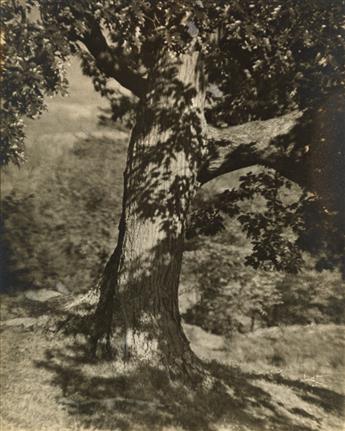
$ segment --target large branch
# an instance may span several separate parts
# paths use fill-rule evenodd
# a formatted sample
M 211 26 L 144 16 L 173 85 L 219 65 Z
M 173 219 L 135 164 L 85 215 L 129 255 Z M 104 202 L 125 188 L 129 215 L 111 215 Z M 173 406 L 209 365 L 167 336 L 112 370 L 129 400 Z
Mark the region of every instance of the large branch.
M 288 153 L 286 148 L 292 137 L 292 131 L 303 117 L 303 113 L 298 110 L 283 116 L 264 121 L 255 121 L 240 125 L 227 128 L 220 128 L 208 127 L 208 142 L 210 149 L 208 157 L 206 161 L 201 168 L 198 177 L 199 181 L 203 184 L 221 175 L 246 167 L 259 164 L 271 165 L 286 158 Z M 280 147 L 274 144 L 278 138 L 285 140 Z
M 331 209 L 344 209 L 345 203 L 344 193 L 345 187 L 345 106 L 343 94 L 338 93 L 329 97 L 322 105 L 317 108 L 304 111 L 295 111 L 283 116 L 264 121 L 256 121 L 245 124 L 224 129 L 208 128 L 208 136 L 210 147 L 210 152 L 206 161 L 201 167 L 198 176 L 199 181 L 203 184 L 221 175 L 246 167 L 257 165 L 261 165 L 272 168 L 284 176 L 305 188 L 318 194 Z
M 135 96 L 140 97 L 146 92 L 147 80 L 138 73 L 133 71 L 129 66 L 123 53 L 118 49 L 110 47 L 101 29 L 96 21 L 92 21 L 90 24 L 89 31 L 80 39 L 94 58 L 97 66 L 101 72 L 105 74 L 108 77 L 112 77 L 124 87 L 130 90 Z

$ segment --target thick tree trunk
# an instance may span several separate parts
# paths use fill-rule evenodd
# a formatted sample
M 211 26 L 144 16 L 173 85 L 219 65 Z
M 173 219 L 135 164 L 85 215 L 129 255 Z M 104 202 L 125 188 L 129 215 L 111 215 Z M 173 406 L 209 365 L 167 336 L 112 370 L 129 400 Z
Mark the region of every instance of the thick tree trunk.
M 118 340 L 117 351 L 126 358 L 160 364 L 165 363 L 170 369 L 189 373 L 198 365 L 182 329 L 178 306 L 178 287 L 181 268 L 186 218 L 189 204 L 197 186 L 196 174 L 203 144 L 204 126 L 203 114 L 204 90 L 202 67 L 198 52 L 193 51 L 174 58 L 167 54 L 161 57 L 149 79 L 149 90 L 146 97 L 141 101 L 136 122 L 129 144 L 127 165 L 124 176 L 123 210 L 119 228 L 118 244 L 105 270 L 101 285 L 100 298 L 93 324 L 92 341 L 94 348 L 100 338 L 105 337 L 109 340 L 112 336 Z

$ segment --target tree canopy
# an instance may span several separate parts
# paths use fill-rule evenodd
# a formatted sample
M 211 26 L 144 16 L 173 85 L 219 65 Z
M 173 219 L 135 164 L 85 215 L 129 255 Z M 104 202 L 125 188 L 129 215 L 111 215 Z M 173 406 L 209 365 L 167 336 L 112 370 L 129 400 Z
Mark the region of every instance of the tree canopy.
M 144 95 L 148 71 L 157 60 L 157 55 L 163 46 L 170 51 L 177 54 L 187 49 L 188 45 L 196 37 L 206 65 L 208 86 L 208 101 L 207 118 L 213 125 L 238 124 L 254 119 L 265 119 L 282 114 L 294 108 L 304 108 L 339 86 L 344 88 L 345 52 L 344 4 L 343 0 L 277 1 L 196 1 L 113 1 L 107 0 L 95 1 L 13 0 L 1 3 L 2 52 L 2 100 L 3 106 L 2 161 L 21 158 L 22 128 L 21 121 L 24 116 L 35 117 L 44 110 L 44 97 L 66 89 L 64 66 L 70 55 L 77 54 L 82 56 L 85 70 L 93 76 L 96 89 L 111 98 L 115 92 L 107 87 L 109 78 L 113 78 L 137 96 Z

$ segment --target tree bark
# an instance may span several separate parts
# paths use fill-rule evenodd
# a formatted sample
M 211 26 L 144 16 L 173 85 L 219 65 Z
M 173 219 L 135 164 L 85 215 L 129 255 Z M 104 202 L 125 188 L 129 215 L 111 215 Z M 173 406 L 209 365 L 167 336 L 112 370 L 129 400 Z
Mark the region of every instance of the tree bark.
M 188 207 L 197 187 L 196 173 L 203 145 L 204 125 L 203 111 L 204 105 L 204 88 L 202 63 L 198 52 L 194 50 L 178 57 L 165 54 L 160 57 L 149 78 L 149 92 L 140 102 L 135 126 L 130 139 L 126 169 L 124 175 L 123 209 L 119 229 L 118 244 L 105 269 L 100 288 L 100 298 L 93 322 L 91 340 L 94 348 L 101 337 L 120 339 L 117 349 L 125 359 L 148 361 L 152 364 L 165 364 L 172 372 L 192 374 L 197 367 L 197 361 L 182 330 L 178 306 L 178 289 L 184 245 L 184 236 Z
M 322 200 L 324 206 L 330 211 L 338 211 L 343 218 L 345 211 L 344 189 L 345 183 L 345 153 L 344 149 L 345 133 L 344 121 L 345 109 L 345 103 L 344 92 L 339 90 L 330 94 L 317 106 L 304 111 L 295 111 L 282 116 L 264 121 L 256 121 L 232 127 L 220 129 L 208 127 L 207 136 L 210 150 L 198 173 L 198 179 L 203 184 L 221 175 L 246 167 L 257 165 L 262 165 L 273 169 L 308 190 L 317 194 Z

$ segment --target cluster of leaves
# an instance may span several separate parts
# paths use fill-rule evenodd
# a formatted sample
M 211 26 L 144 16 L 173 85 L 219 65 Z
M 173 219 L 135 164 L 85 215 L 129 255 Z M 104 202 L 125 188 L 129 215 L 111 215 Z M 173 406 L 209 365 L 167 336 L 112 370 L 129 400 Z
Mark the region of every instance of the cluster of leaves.
M 35 16 L 36 11 L 32 9 L 36 2 L 29 0 L 25 3 L 16 0 L 1 2 L 1 20 L 0 25 L 2 30 L 1 49 L 1 84 L 0 91 L 1 107 L 0 164 L 6 164 L 10 161 L 19 162 L 23 160 L 24 126 L 23 117 L 36 118 L 45 107 L 44 99 L 46 95 L 52 95 L 58 92 L 65 91 L 67 83 L 63 65 L 67 58 L 69 51 L 66 45 L 61 42 L 61 35 L 57 27 L 53 28 L 44 26 Z
M 253 211 L 241 214 L 238 218 L 243 228 L 253 243 L 253 254 L 247 258 L 247 262 L 255 268 L 260 267 L 268 269 L 273 268 L 290 272 L 297 272 L 302 264 L 303 251 L 307 251 L 316 257 L 316 266 L 318 270 L 329 269 L 337 266 L 344 272 L 343 254 L 344 250 L 343 223 L 336 212 L 330 213 L 323 205 L 321 200 L 313 193 L 301 192 L 293 198 L 293 194 L 289 193 L 293 185 L 276 173 L 268 171 L 258 174 L 250 173 L 241 178 L 240 193 L 244 192 L 244 196 L 248 199 L 257 199 L 258 195 L 265 199 L 266 206 L 263 212 Z
M 195 197 L 193 201 L 193 205 L 190 212 L 188 220 L 188 226 L 186 234 L 187 239 L 191 239 L 197 236 L 203 235 L 206 236 L 213 236 L 226 229 L 226 225 L 225 220 L 227 216 L 231 217 L 238 216 L 240 209 L 239 210 L 238 190 L 232 189 L 223 192 L 212 197 L 209 196 L 209 193 L 200 190 Z
M 206 63 L 209 81 L 208 96 L 207 119 L 215 125 L 237 124 L 256 119 L 265 119 L 282 114 L 293 108 L 309 106 L 335 88 L 344 87 L 345 35 L 343 18 L 345 11 L 344 3 L 335 0 L 331 1 L 319 0 L 313 2 L 285 1 L 276 0 L 271 2 L 245 0 L 247 1 L 232 1 L 230 5 L 220 1 L 196 2 L 192 4 L 187 1 L 174 2 L 174 21 L 169 25 L 163 24 L 170 22 L 172 10 L 170 2 L 165 2 L 164 7 L 157 1 L 157 6 L 149 2 L 135 2 L 135 6 L 128 6 L 129 10 L 135 9 L 141 18 L 138 26 L 141 39 L 140 49 L 136 52 L 139 56 L 157 46 L 156 41 L 160 38 L 168 48 L 179 52 L 187 46 L 190 39 L 189 34 L 197 37 Z M 126 19 L 125 31 L 132 27 Z
M 296 241 L 299 234 L 305 227 L 299 210 L 300 200 L 293 201 L 292 203 L 284 202 L 284 189 L 289 189 L 292 185 L 277 173 L 268 171 L 255 174 L 251 172 L 241 178 L 240 191 L 240 199 L 263 199 L 263 206 L 262 210 L 258 209 L 244 213 L 239 215 L 238 219 L 247 235 L 252 240 L 253 248 L 252 254 L 246 258 L 247 263 L 256 268 L 261 267 L 267 269 L 285 270 L 289 272 L 297 272 L 302 262 L 301 249 L 297 246 Z
M 342 233 L 342 222 L 336 213 L 331 213 L 325 209 L 318 197 L 311 193 L 303 192 L 283 177 L 271 170 L 266 169 L 250 172 L 240 177 L 238 186 L 211 197 L 199 194 L 190 215 L 187 237 L 192 238 L 198 235 L 215 235 L 228 227 L 227 219 L 236 217 L 252 246 L 251 252 L 245 259 L 245 263 L 257 269 L 286 271 L 292 273 L 298 272 L 303 263 L 303 253 L 308 252 L 317 258 L 315 262 L 317 270 L 329 269 L 337 266 L 344 272 L 343 263 L 344 241 Z M 255 205 L 250 204 L 255 201 Z
M 336 87 L 344 87 L 345 36 L 344 19 L 345 7 L 344 2 L 336 0 L 321 0 L 301 2 L 297 0 L 279 1 L 260 1 L 242 0 L 233 2 L 224 9 L 224 15 L 219 21 L 219 41 L 208 57 L 208 69 L 210 82 L 215 84 L 217 91 L 210 89 L 210 106 L 207 119 L 215 124 L 236 124 L 256 119 L 264 119 L 279 115 L 297 106 L 302 107 L 309 106 Z

